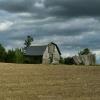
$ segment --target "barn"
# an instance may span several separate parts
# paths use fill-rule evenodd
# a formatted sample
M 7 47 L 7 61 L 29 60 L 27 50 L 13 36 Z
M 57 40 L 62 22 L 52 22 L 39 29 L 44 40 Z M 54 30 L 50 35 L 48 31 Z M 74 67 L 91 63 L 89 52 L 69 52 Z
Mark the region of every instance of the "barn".
M 58 44 L 56 44 L 52 42 L 49 43 L 45 45 L 38 45 L 32 46 L 25 48 L 24 52 L 25 60 L 26 63 L 41 64 L 59 64 L 60 59 L 61 55 L 61 53 L 57 45 Z

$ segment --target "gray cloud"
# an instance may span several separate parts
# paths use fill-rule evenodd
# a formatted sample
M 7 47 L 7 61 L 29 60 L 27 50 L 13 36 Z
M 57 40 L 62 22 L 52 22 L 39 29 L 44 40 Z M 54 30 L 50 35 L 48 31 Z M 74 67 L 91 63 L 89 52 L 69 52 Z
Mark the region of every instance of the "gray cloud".
M 69 17 L 76 16 L 99 16 L 100 14 L 99 10 L 100 8 L 100 0 L 45 0 L 45 3 L 46 7 L 50 10 L 48 12 L 51 14 L 61 16 L 71 16 Z
M 33 1 L 31 0 L 1 0 L 0 3 L 0 7 L 3 11 L 4 10 L 11 12 L 26 12 L 30 10 L 32 8 L 29 8 L 33 6 L 32 5 L 34 2 L 34 0 Z
M 100 10 L 99 12 L 100 6 L 100 0 L 1 0 L 0 3 L 0 9 L 5 10 L 11 12 L 28 12 L 35 13 L 40 16 L 64 16 L 62 17 L 66 16 L 70 17 L 75 16 L 99 16 L 100 14 Z

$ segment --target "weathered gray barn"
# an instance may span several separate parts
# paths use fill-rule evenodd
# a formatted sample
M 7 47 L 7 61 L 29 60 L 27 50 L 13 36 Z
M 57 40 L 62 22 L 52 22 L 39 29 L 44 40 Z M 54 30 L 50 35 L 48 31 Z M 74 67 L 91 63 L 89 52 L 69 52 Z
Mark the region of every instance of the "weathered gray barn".
M 58 44 L 56 44 L 52 42 L 46 45 L 41 45 L 31 46 L 27 48 L 26 48 L 24 53 L 26 53 L 24 55 L 26 59 L 26 61 L 24 62 L 28 63 L 41 64 L 41 63 L 46 64 L 59 64 L 60 59 L 61 55 L 61 53 L 57 45 Z

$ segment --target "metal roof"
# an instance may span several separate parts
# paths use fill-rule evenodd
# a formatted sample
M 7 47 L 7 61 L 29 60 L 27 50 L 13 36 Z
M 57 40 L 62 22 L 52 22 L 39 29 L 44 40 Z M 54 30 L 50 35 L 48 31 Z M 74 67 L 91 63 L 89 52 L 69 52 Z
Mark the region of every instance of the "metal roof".
M 32 55 L 36 56 L 40 56 L 41 55 L 42 56 L 47 46 L 47 45 L 43 46 L 32 46 L 28 47 L 25 51 L 25 55 L 34 56 Z

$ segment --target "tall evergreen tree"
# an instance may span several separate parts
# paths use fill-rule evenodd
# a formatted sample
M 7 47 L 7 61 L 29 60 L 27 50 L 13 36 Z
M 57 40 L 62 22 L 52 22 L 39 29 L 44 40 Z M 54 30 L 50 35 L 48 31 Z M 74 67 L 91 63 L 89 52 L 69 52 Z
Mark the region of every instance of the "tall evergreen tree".
M 26 49 L 28 47 L 29 47 L 33 41 L 33 38 L 32 37 L 28 35 L 26 39 L 24 44 Z

